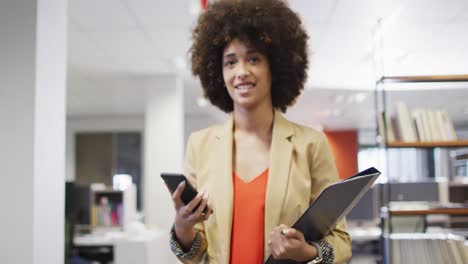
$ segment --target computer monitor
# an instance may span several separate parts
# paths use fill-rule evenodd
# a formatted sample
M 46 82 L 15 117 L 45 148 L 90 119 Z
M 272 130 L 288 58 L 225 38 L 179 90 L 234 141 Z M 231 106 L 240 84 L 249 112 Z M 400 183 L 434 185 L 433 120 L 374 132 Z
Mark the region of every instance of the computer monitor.
M 66 192 L 65 210 L 65 214 L 66 218 L 74 224 L 83 225 L 90 225 L 90 208 L 91 190 L 89 185 L 79 185 L 73 182 L 66 182 L 66 187 L 65 194 Z

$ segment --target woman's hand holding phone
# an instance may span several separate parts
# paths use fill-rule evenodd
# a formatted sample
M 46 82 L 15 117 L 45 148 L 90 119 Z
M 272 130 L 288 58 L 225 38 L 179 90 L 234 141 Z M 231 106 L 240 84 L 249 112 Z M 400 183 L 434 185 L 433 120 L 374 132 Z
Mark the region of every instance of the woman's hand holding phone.
M 198 223 L 206 221 L 213 212 L 212 208 L 209 202 L 209 198 L 208 194 L 204 191 L 198 193 L 196 197 L 189 202 L 189 203 L 185 205 L 181 198 L 181 195 L 186 185 L 185 181 L 182 181 L 175 190 L 172 194 L 173 203 L 176 211 L 176 215 L 174 224 L 175 230 L 176 235 L 179 242 L 184 249 L 189 249 L 193 240 L 194 240 L 196 232 L 194 226 Z M 199 204 L 200 204 L 197 209 L 193 211 L 197 206 Z M 207 210 L 204 210 L 206 206 Z

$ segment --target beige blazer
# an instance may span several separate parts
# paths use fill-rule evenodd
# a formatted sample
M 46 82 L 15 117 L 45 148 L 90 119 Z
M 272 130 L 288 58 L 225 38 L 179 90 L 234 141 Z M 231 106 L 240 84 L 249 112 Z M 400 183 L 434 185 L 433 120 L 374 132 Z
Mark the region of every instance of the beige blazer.
M 269 235 L 273 228 L 281 224 L 292 225 L 298 219 L 301 214 L 325 187 L 338 180 L 336 167 L 325 137 L 322 133 L 312 129 L 292 123 L 282 117 L 281 113 L 276 111 L 274 117 L 269 173 L 267 186 L 264 227 L 264 260 L 270 255 L 267 243 Z M 184 263 L 200 263 L 205 254 L 205 263 L 228 264 L 230 257 L 231 230 L 233 213 L 233 184 L 232 180 L 233 148 L 233 116 L 224 124 L 210 127 L 192 134 L 188 140 L 185 163 L 185 174 L 194 186 L 199 190 L 205 190 L 209 193 L 214 212 L 207 221 L 196 226 L 201 232 L 203 244 L 202 249 L 196 257 L 190 260 L 180 260 Z M 346 230 L 345 221 L 341 221 L 331 234 L 323 238 L 333 246 L 335 255 L 335 263 L 341 263 L 349 259 L 351 255 L 351 244 L 350 237 Z

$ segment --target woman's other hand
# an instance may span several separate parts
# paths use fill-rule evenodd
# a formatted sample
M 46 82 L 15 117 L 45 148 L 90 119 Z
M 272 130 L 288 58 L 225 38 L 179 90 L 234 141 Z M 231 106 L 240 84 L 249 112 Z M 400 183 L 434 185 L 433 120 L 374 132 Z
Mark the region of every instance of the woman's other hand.
M 289 227 L 285 225 L 281 225 L 274 228 L 270 235 L 270 239 L 268 242 L 272 256 L 276 259 L 289 259 L 297 261 L 308 261 L 316 257 L 317 253 L 317 249 L 313 246 L 308 244 L 305 240 L 304 235 L 299 231 L 295 229 Z
M 184 249 L 190 249 L 192 243 L 195 237 L 196 231 L 194 225 L 201 222 L 206 221 L 213 212 L 212 208 L 209 202 L 209 198 L 208 194 L 204 191 L 201 192 L 193 199 L 186 205 L 184 203 L 181 199 L 181 195 L 185 187 L 185 181 L 183 181 L 172 194 L 172 198 L 176 213 L 174 224 L 175 231 L 177 239 L 183 248 Z M 194 212 L 194 208 L 199 204 L 200 204 L 196 210 Z M 206 213 L 203 212 L 206 206 Z

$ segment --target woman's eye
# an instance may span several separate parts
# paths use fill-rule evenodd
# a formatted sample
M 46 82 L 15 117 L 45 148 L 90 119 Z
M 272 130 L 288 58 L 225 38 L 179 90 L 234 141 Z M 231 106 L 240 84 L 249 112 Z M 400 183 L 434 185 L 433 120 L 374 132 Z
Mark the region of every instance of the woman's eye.
M 256 63 L 258 60 L 258 58 L 256 57 L 252 57 L 251 59 L 250 57 L 250 62 Z
M 235 63 L 235 61 L 231 60 L 232 61 L 227 61 L 225 62 L 225 66 L 230 67 L 234 65 Z

